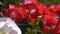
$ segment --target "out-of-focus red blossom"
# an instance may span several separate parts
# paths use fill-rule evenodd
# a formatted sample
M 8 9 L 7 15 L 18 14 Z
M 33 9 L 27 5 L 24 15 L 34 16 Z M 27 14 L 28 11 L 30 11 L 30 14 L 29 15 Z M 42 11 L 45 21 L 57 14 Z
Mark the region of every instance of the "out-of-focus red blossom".
M 28 22 L 35 22 L 36 20 L 36 18 L 33 18 L 30 14 L 27 19 Z
M 57 33 L 60 33 L 60 29 L 58 29 Z
M 46 20 L 44 22 L 44 26 L 52 27 L 54 30 L 55 25 L 56 26 L 58 22 L 58 16 L 60 15 L 60 11 L 59 7 L 51 6 L 50 8 L 49 6 L 45 12 L 43 19 Z M 54 31 L 54 34 L 56 34 L 58 33 L 60 28 L 59 29 L 57 28 L 59 30 Z M 44 28 L 44 27 L 43 26 L 43 28 Z M 56 32 L 57 33 L 55 33 L 55 32 Z
M 58 22 L 58 20 L 53 18 L 47 18 L 48 17 L 50 16 L 46 16 L 46 18 L 44 16 L 45 20 L 44 25 L 51 26 L 55 26 Z
M 59 24 L 56 28 L 54 32 L 53 30 L 53 34 L 60 34 L 60 22 Z
M 53 19 L 51 20 L 47 20 L 46 23 L 44 21 L 45 24 L 44 25 L 48 26 L 52 27 L 50 26 L 54 26 L 59 22 Z
M 12 4 L 10 4 L 8 9 L 6 10 L 8 11 L 6 11 L 3 9 L 5 12 L 4 14 L 3 12 L 2 12 L 5 17 L 6 14 L 5 13 L 8 13 L 8 17 L 12 18 L 15 22 L 19 22 L 23 21 L 23 18 L 24 20 L 27 15 L 25 11 L 26 10 L 20 9 L 16 7 Z
M 47 7 L 43 4 L 38 3 L 36 0 L 24 0 L 24 4 L 22 6 L 21 2 L 20 5 L 24 8 L 28 10 L 27 12 L 29 12 L 30 9 L 30 14 L 32 19 L 33 18 L 34 19 L 30 21 L 34 22 L 37 18 L 38 16 L 42 15 L 45 11 L 45 10 Z M 30 20 L 30 17 L 28 17 L 29 18 Z M 27 21 L 30 22 L 29 20 Z
M 59 16 L 60 16 L 60 4 L 55 4 L 57 5 L 53 5 L 49 7 L 52 12 Z
M 46 33 L 48 33 L 48 30 L 49 32 L 51 28 L 47 26 L 44 26 L 42 31 Z
M 51 12 L 49 11 L 51 10 L 47 9 L 45 10 L 45 14 L 43 13 L 44 25 L 51 26 L 53 26 L 57 24 L 58 23 L 58 19 L 54 16 L 56 15 Z

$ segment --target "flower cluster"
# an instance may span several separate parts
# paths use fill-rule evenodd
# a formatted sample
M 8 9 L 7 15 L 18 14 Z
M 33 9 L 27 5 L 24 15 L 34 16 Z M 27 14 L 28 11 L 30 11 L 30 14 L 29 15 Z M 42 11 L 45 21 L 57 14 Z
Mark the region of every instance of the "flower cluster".
M 47 34 L 47 32 L 50 32 L 52 34 L 60 34 L 60 4 L 53 5 L 49 7 L 46 6 L 46 5 L 39 3 L 35 0 L 24 0 L 24 3 L 19 2 L 21 3 L 19 3 L 19 7 L 17 7 L 13 4 L 9 4 L 9 8 L 5 9 L 4 7 L 2 10 L 2 16 L 5 17 L 7 16 L 14 20 L 16 22 L 21 22 L 26 19 L 28 23 L 29 22 L 35 23 L 36 22 L 38 17 L 43 19 L 43 24 L 42 31 Z

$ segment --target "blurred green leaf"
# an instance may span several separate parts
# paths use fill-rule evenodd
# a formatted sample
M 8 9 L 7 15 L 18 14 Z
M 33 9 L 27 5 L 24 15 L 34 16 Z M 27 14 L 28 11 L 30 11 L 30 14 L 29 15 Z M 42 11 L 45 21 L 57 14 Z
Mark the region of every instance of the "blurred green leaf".
M 38 2 L 45 4 L 48 6 L 52 5 L 53 4 L 60 4 L 60 0 L 38 0 Z
M 27 28 L 27 31 L 30 32 L 33 30 L 31 28 Z

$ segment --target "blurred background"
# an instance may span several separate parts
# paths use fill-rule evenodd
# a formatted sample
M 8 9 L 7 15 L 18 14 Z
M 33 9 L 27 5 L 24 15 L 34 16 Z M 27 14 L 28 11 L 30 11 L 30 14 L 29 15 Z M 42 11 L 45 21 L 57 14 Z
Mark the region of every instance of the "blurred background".
M 24 2 L 24 0 L 0 0 L 0 13 L 2 10 L 3 6 L 4 8 L 8 8 L 8 5 L 11 3 L 15 4 L 18 8 L 20 2 Z M 46 6 L 50 6 L 54 4 L 60 4 L 60 0 L 37 0 L 39 3 L 45 4 Z M 28 24 L 26 24 L 26 22 L 25 23 L 23 22 L 23 23 L 20 23 L 21 24 L 17 23 L 18 26 L 22 29 L 23 34 L 24 34 L 24 31 L 26 31 L 26 27 L 30 27 L 30 26 L 27 26 Z M 23 24 L 23 25 L 20 25 Z M 0 15 L 0 16 L 2 16 Z M 24 26 L 23 26 L 24 25 Z M 26 26 L 25 26 L 26 25 Z

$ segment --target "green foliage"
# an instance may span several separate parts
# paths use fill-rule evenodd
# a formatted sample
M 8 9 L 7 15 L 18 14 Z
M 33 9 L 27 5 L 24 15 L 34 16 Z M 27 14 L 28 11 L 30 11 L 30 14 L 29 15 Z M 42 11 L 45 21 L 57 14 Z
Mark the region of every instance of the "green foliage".
M 38 2 L 45 4 L 48 6 L 52 5 L 53 4 L 60 4 L 60 0 L 38 0 Z
M 0 0 L 2 2 L 3 2 L 5 8 L 8 8 L 8 5 L 11 3 L 16 4 L 14 5 L 18 6 L 20 2 L 23 2 L 23 0 L 3 0 L 5 1 Z

